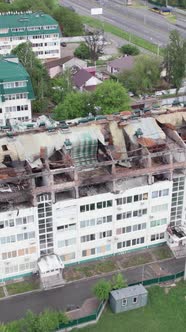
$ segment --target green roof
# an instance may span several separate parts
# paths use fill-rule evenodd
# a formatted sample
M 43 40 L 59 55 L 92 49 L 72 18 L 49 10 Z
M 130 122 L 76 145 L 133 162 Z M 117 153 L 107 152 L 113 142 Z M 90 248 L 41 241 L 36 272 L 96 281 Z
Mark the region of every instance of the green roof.
M 30 77 L 26 70 L 25 69 L 20 62 L 16 62 L 8 61 L 8 57 L 5 57 L 0 59 L 0 95 L 3 96 L 6 94 L 12 94 L 19 93 L 28 92 L 28 98 L 30 99 L 34 99 L 34 94 Z M 27 81 L 27 86 L 25 87 L 19 87 L 8 89 L 4 89 L 4 88 L 2 83 L 7 82 L 14 82 L 17 81 Z
M 8 28 L 10 30 L 6 33 L 1 33 L 0 35 L 1 37 L 6 36 L 13 36 L 29 34 L 29 35 L 38 34 L 42 34 L 61 33 L 59 27 L 58 23 L 54 18 L 49 15 L 39 12 L 31 13 L 33 12 L 22 12 L 24 13 L 19 13 L 15 14 L 11 13 L 5 13 L 0 15 L 0 29 L 4 29 Z M 22 31 L 11 31 L 12 28 L 23 28 L 26 30 Z M 41 27 L 41 29 L 39 29 L 31 31 L 28 30 L 29 27 Z M 43 29 L 44 26 L 57 26 L 52 29 L 46 30 L 48 29 Z

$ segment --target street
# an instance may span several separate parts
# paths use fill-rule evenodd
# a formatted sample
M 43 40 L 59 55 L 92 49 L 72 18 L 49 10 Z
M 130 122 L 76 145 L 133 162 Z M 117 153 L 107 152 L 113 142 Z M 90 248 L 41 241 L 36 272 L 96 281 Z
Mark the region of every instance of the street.
M 134 34 L 151 42 L 155 44 L 160 47 L 165 46 L 168 40 L 169 34 L 172 29 L 177 29 L 183 37 L 186 37 L 186 30 L 180 27 L 174 25 L 168 22 L 165 17 L 157 14 L 150 11 L 144 7 L 137 8 L 125 6 L 122 2 L 117 0 L 113 1 L 108 0 L 102 1 L 97 1 L 91 0 L 88 2 L 85 0 L 60 0 L 61 5 L 67 6 L 72 6 L 76 11 L 78 13 L 82 15 L 90 16 L 90 9 L 96 7 L 103 7 L 103 15 L 93 17 L 97 18 L 103 21 L 103 25 L 105 21 L 106 22 L 110 23 L 132 34 Z
M 90 278 L 86 280 L 81 280 L 70 283 L 61 287 L 52 289 L 50 290 L 34 292 L 11 297 L 0 300 L 0 321 L 5 323 L 10 321 L 19 319 L 23 317 L 27 310 L 30 310 L 36 313 L 40 312 L 47 308 L 66 310 L 68 306 L 72 305 L 76 307 L 80 307 L 86 299 L 92 297 L 92 287 L 99 279 L 103 278 L 103 275 L 98 277 Z M 178 273 L 184 269 L 184 259 L 177 260 L 174 258 L 156 263 L 147 264 L 143 266 L 128 268 L 122 272 L 129 284 L 144 280 L 145 279 L 149 279 L 163 275 Z M 104 276 L 105 280 L 106 279 L 110 279 L 115 272 L 114 272 L 108 276 Z

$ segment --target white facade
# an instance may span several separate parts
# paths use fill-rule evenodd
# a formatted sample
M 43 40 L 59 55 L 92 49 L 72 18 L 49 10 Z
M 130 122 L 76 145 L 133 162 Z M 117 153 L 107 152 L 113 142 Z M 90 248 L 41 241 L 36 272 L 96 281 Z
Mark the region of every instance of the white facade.
M 5 279 L 26 274 L 37 270 L 37 261 L 41 255 L 46 254 L 54 253 L 60 256 L 62 262 L 66 265 L 77 262 L 81 262 L 106 256 L 129 252 L 136 249 L 145 248 L 166 242 L 165 234 L 167 226 L 170 222 L 173 181 L 166 180 L 157 182 L 151 185 L 146 184 L 128 189 L 119 194 L 107 193 L 73 199 L 60 200 L 53 204 L 52 203 L 50 194 L 45 194 L 37 197 L 37 206 L 28 208 L 19 207 L 14 210 L 0 213 L 0 267 L 1 275 L 0 279 Z
M 4 101 L 0 100 L 0 125 L 6 125 L 6 121 L 9 119 L 17 119 L 23 121 L 28 121 L 32 119 L 31 106 L 31 100 L 28 99 L 28 93 L 16 94 L 18 93 L 14 94 L 7 95 L 11 98 Z M 21 98 L 16 99 L 18 97 L 16 96 L 20 96 Z M 15 98 L 15 99 L 11 99 L 12 97 Z
M 58 33 L 54 33 L 56 34 L 44 34 L 33 36 L 27 36 L 27 35 L 20 37 L 19 36 L 15 37 L 1 37 L 0 35 L 0 54 L 3 55 L 10 54 L 13 49 L 20 44 L 28 41 L 31 42 L 33 51 L 38 58 L 41 59 L 56 58 L 60 58 L 61 56 L 60 37 Z

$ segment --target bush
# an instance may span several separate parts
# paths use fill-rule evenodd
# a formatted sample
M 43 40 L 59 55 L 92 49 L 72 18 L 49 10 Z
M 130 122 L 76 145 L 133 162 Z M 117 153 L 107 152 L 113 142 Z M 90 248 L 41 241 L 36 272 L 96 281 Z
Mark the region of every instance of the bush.
M 81 59 L 88 59 L 90 58 L 90 54 L 89 47 L 83 42 L 81 42 L 79 46 L 75 49 L 74 53 L 74 57 L 75 56 Z
M 120 50 L 122 53 L 123 54 L 130 55 L 134 55 L 132 56 L 138 55 L 140 54 L 140 50 L 135 46 L 130 44 L 125 44 L 127 45 L 123 45 L 120 49 Z

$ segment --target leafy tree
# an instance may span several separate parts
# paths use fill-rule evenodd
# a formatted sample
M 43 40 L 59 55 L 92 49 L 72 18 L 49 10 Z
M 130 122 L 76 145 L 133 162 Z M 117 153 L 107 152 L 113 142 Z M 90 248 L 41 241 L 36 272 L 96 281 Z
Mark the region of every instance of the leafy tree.
M 85 42 L 81 42 L 79 46 L 75 49 L 74 53 L 74 57 L 75 56 L 81 59 L 90 59 L 90 52 L 89 48 L 86 44 Z
M 31 311 L 30 310 L 28 311 L 27 312 L 25 316 L 23 320 L 22 318 L 21 325 L 21 329 L 19 330 L 26 332 L 38 332 L 36 331 L 40 332 L 38 330 L 39 321 L 38 316 Z
M 58 313 L 57 311 L 54 311 L 46 309 L 45 311 L 41 313 L 38 317 L 37 332 L 52 332 L 56 330 L 59 326 Z
M 166 70 L 168 82 L 172 84 L 177 89 L 177 93 L 181 86 L 183 78 L 185 77 L 186 71 L 186 40 L 182 39 L 178 31 L 174 30 L 170 32 L 169 41 L 169 43 L 165 49 L 164 62 Z
M 150 91 L 157 85 L 160 80 L 160 61 L 158 57 L 154 57 L 146 55 L 140 55 L 135 58 L 135 63 L 133 69 L 129 71 L 125 71 L 122 73 L 118 75 L 118 80 L 124 85 L 126 89 L 135 93 L 142 93 Z
M 54 116 L 56 120 L 71 119 L 79 117 L 83 117 L 87 115 L 88 114 L 90 94 L 86 92 L 72 92 L 67 94 L 63 102 L 58 105 L 57 106 L 54 111 Z
M 130 102 L 130 99 L 126 90 L 120 83 L 112 80 L 105 80 L 102 84 L 98 85 L 96 89 L 93 93 L 94 108 L 96 109 L 96 108 L 100 110 L 99 113 L 102 114 L 110 114 L 116 112 L 127 110 L 131 107 L 129 106 Z
M 131 44 L 125 44 L 127 45 L 123 45 L 120 49 L 120 50 L 122 54 L 131 55 L 136 56 L 134 55 L 138 55 L 140 54 L 140 50 L 135 46 Z
M 68 93 L 72 92 L 73 89 L 72 84 L 71 74 L 69 70 L 66 70 L 63 74 L 57 77 L 52 80 L 52 101 L 56 104 L 62 103 L 65 97 Z
M 108 300 L 110 291 L 111 291 L 111 285 L 110 281 L 106 281 L 105 279 L 102 279 L 98 281 L 93 288 L 93 292 L 94 294 L 100 301 L 104 301 Z
M 63 36 L 81 36 L 83 33 L 83 27 L 80 16 L 75 12 L 65 7 L 60 7 L 62 6 L 55 8 L 53 12 L 53 16 L 58 22 L 61 28 Z
M 85 42 L 89 50 L 90 55 L 90 59 L 93 61 L 96 61 L 99 57 L 100 53 L 101 55 L 103 51 L 104 42 L 103 35 L 103 31 L 99 30 L 95 30 L 94 32 L 86 32 Z
M 122 274 L 121 273 L 117 273 L 119 274 L 113 276 L 112 281 L 112 289 L 117 290 L 115 289 L 120 289 L 126 287 L 127 287 L 127 283 Z
M 39 112 L 46 110 L 48 103 L 48 96 L 49 98 L 51 92 L 50 79 L 49 77 L 46 69 L 39 59 L 37 58 L 32 50 L 32 47 L 30 42 L 26 42 L 28 43 L 22 43 L 12 50 L 12 54 L 15 54 L 19 59 L 22 64 L 30 75 L 36 99 L 32 104 L 33 108 L 34 111 Z

